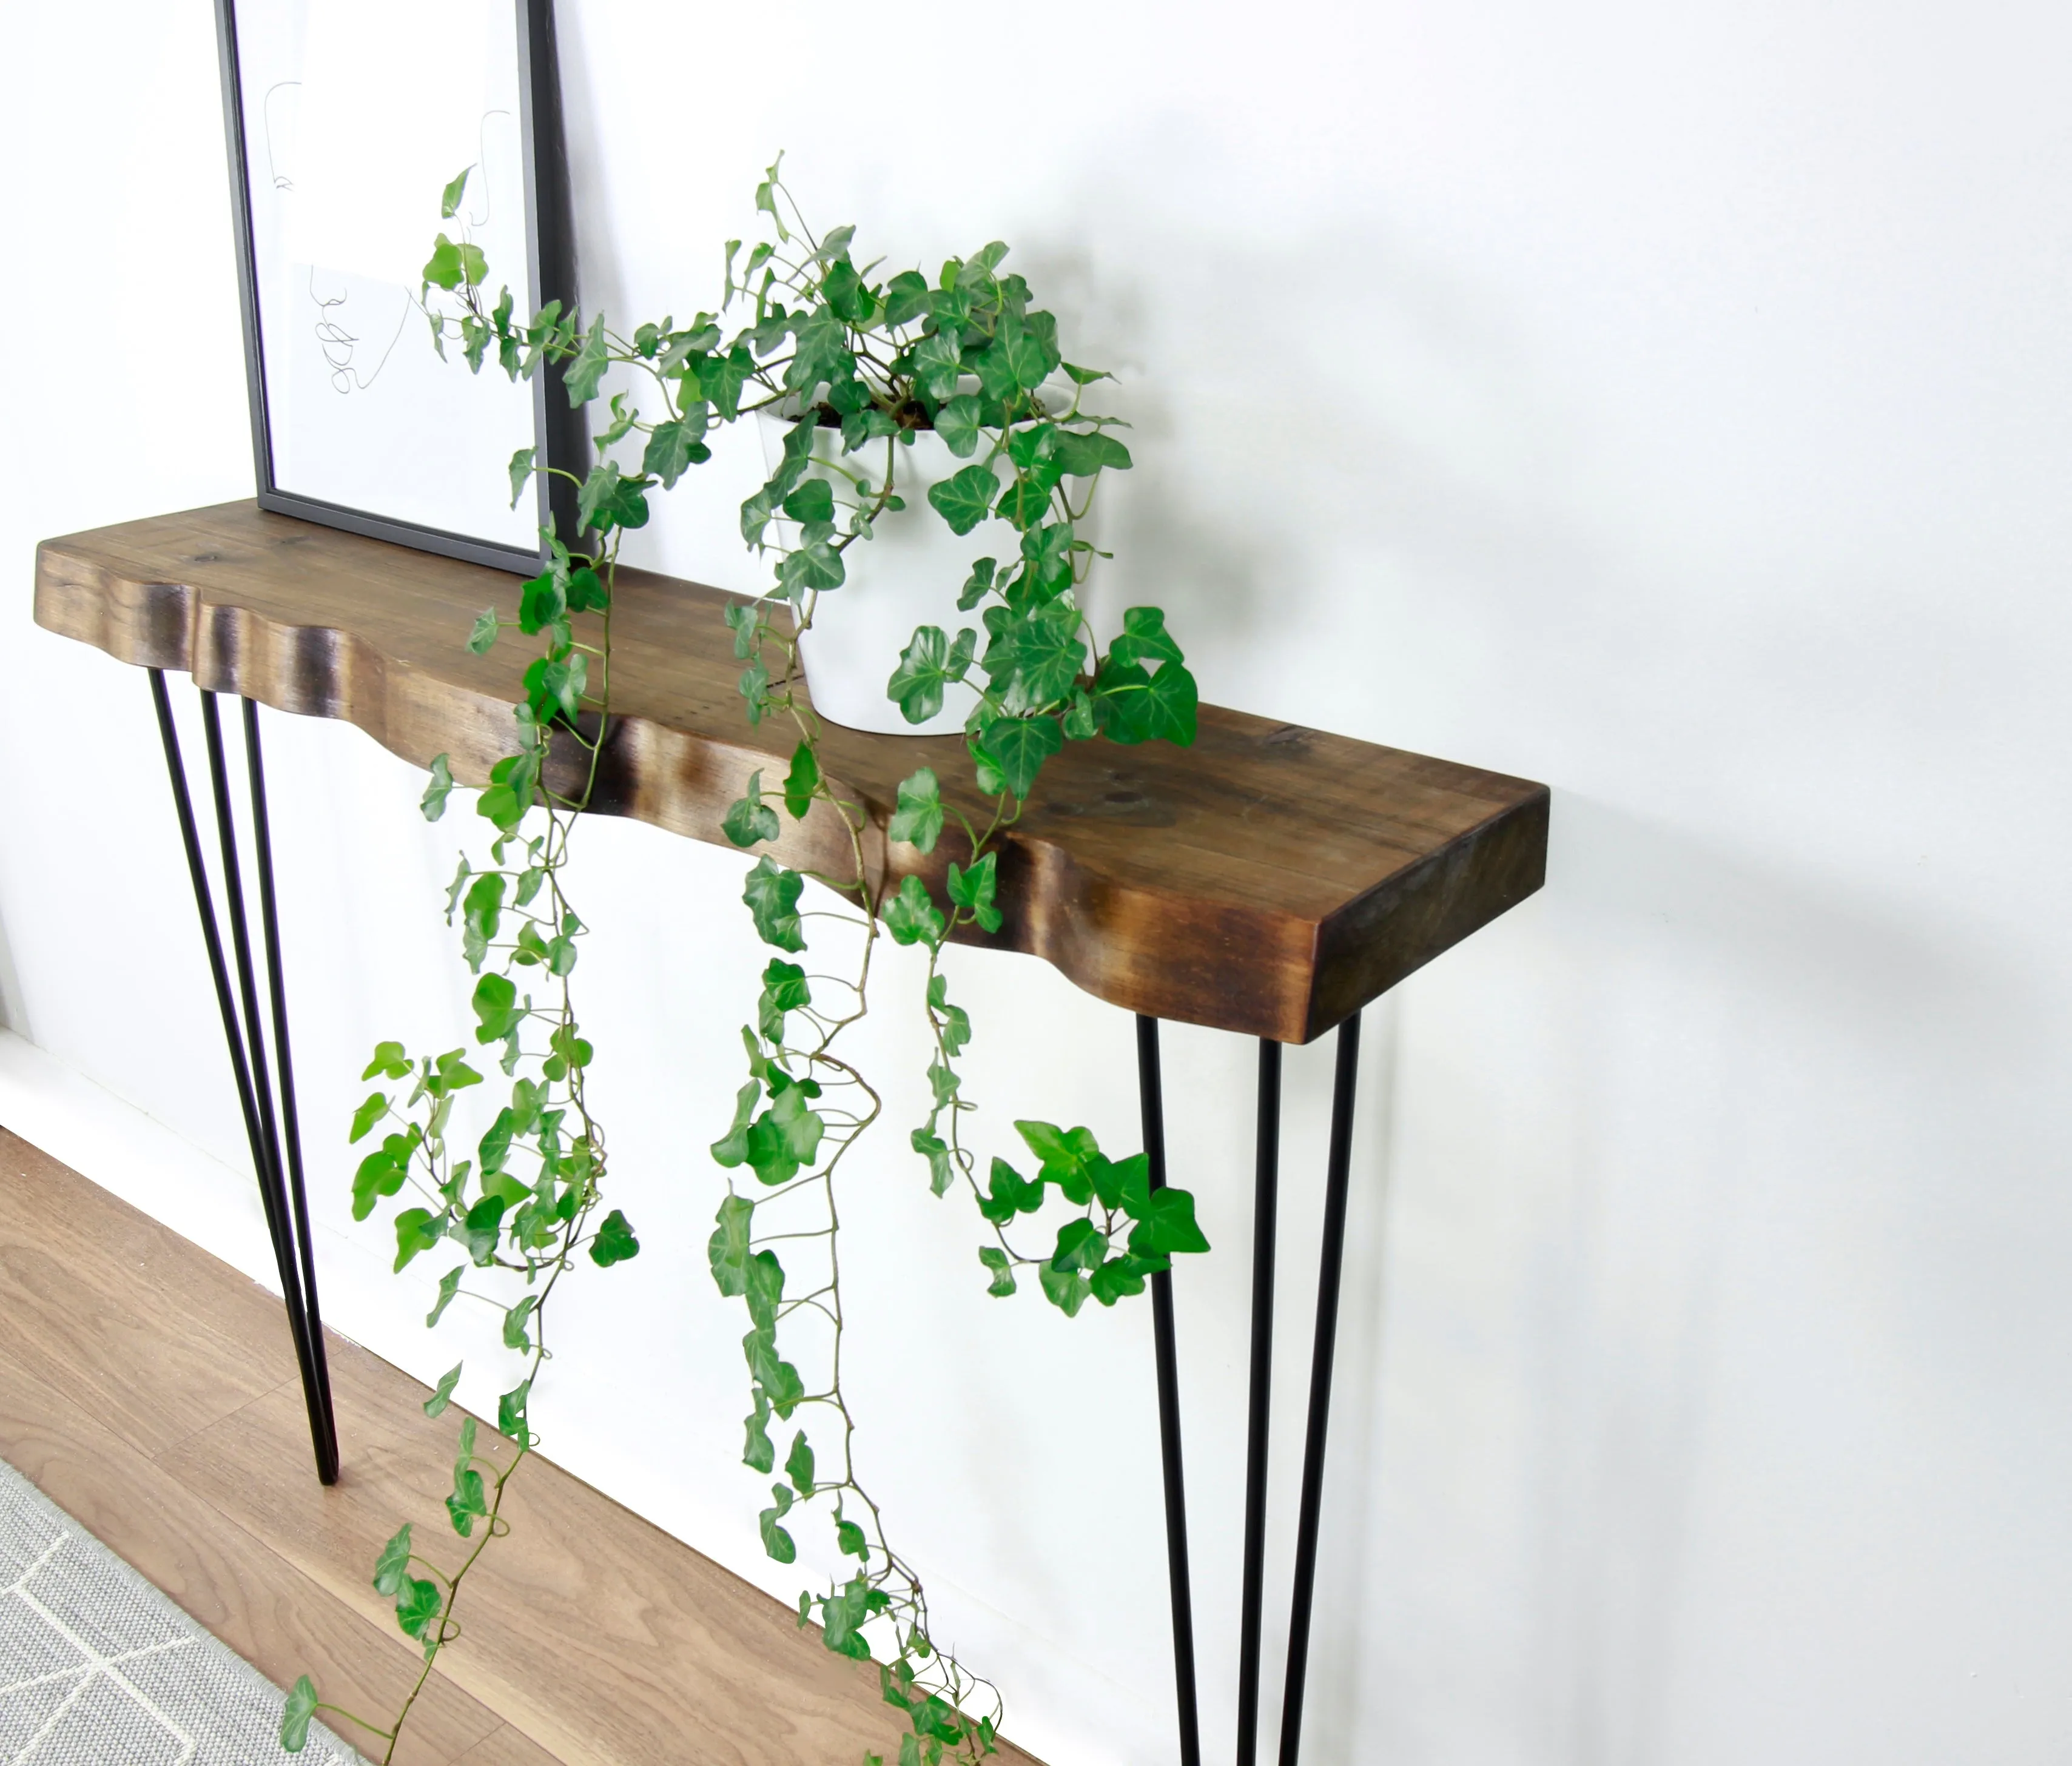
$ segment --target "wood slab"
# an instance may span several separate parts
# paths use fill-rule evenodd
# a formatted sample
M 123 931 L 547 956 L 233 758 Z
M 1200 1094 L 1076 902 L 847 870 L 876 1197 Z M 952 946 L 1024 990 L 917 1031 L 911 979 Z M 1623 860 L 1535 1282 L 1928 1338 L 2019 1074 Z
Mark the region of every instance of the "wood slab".
M 1075 742 L 1046 767 L 1034 803 L 1001 855 L 1003 930 L 972 939 L 1040 955 L 1087 991 L 1131 1011 L 1295 1043 L 1309 1041 L 1539 888 L 1544 880 L 1549 795 L 1541 785 L 1234 711 L 1203 705 L 1194 746 Z M 483 607 L 515 611 L 518 581 L 511 575 L 267 513 L 248 500 L 44 541 L 38 551 L 35 610 L 39 624 L 138 665 L 189 671 L 201 688 L 245 696 L 287 712 L 348 720 L 413 763 L 447 753 L 455 778 L 476 785 L 512 747 L 516 651 L 471 655 L 463 639 Z M 724 606 L 734 596 L 653 573 L 621 571 L 613 620 L 615 727 L 594 807 L 717 843 L 723 813 L 757 768 L 774 785 L 790 762 L 787 725 L 746 724 Z M 867 859 L 881 880 L 915 873 L 935 886 L 959 845 L 948 836 L 930 856 L 885 836 L 899 779 L 924 764 L 969 803 L 969 768 L 959 737 L 882 737 L 829 726 L 823 755 L 832 784 L 872 816 Z M 852 869 L 837 818 L 824 807 L 774 847 L 780 861 L 840 875 Z

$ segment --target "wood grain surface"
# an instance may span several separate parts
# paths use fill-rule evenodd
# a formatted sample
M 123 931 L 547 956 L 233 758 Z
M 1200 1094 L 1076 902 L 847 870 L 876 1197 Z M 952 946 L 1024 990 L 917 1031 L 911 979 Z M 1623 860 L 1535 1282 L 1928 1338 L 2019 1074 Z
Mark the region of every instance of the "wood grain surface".
M 425 1386 L 332 1333 L 328 1338 L 344 1464 L 336 1488 L 318 1485 L 281 1303 L 232 1270 L 0 1128 L 0 1456 L 278 1685 L 310 1671 L 327 1698 L 376 1717 L 394 1710 L 421 1660 L 371 1586 L 372 1563 L 401 1518 L 442 1531 L 457 1418 L 425 1419 Z M 895 1757 L 898 1730 L 870 1668 L 831 1655 L 788 1608 L 545 1461 L 536 1459 L 510 1485 L 514 1533 L 484 1556 L 468 1588 L 465 1640 L 448 1650 L 409 1731 L 400 1766 L 858 1766 L 868 1748 Z M 1001 1766 L 1034 1766 L 1026 1754 L 1004 1746 Z
M 1541 885 L 1549 803 L 1544 786 L 1315 730 L 1204 705 L 1194 747 L 1074 743 L 1044 770 L 1037 799 L 1004 847 L 1000 866 L 1006 925 L 987 942 L 1040 955 L 1088 992 L 1129 1010 L 1293 1042 L 1309 1041 Z M 36 621 L 134 664 L 191 671 L 200 687 L 244 695 L 288 712 L 347 720 L 413 763 L 448 753 L 456 778 L 477 785 L 512 745 L 512 653 L 471 655 L 462 640 L 484 606 L 515 610 L 516 578 L 260 511 L 246 501 L 47 540 L 38 550 Z M 746 724 L 721 593 L 664 576 L 621 571 L 613 622 L 615 724 L 596 807 L 709 841 L 754 770 L 780 778 L 791 750 L 782 728 Z M 958 846 L 948 836 L 931 856 L 886 837 L 898 780 L 931 765 L 955 794 L 971 791 L 960 738 L 883 737 L 829 727 L 824 755 L 832 783 L 873 816 L 867 858 L 879 879 L 915 873 L 936 885 Z M 824 807 L 775 847 L 783 862 L 846 875 L 850 868 L 835 817 Z

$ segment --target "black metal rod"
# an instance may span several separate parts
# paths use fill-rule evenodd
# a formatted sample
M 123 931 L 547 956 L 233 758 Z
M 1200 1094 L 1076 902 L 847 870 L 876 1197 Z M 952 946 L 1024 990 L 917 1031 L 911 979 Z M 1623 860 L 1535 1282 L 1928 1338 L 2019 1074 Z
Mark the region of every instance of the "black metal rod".
M 289 1283 L 294 1265 L 283 1189 L 280 1182 L 278 1134 L 271 1082 L 264 1049 L 242 881 L 216 694 L 204 690 L 200 694 L 210 783 L 217 828 L 232 951 L 236 962 L 244 1047 L 250 1068 L 258 1131 L 253 1147 L 263 1204 L 295 1336 L 298 1357 L 302 1354 L 299 1280 Z
M 266 1062 L 220 720 L 213 692 L 201 692 L 204 726 L 224 871 L 224 886 L 242 1006 L 241 1036 L 195 838 L 188 849 L 236 1070 L 264 1210 L 273 1248 L 290 1330 L 306 1401 L 312 1406 L 313 1448 L 321 1481 L 335 1482 L 338 1469 L 327 1394 L 323 1400 L 321 1424 L 314 1412 L 326 1387 L 319 1381 L 283 1174 L 270 1078 Z M 175 767 L 175 797 L 185 804 L 185 786 L 162 679 L 154 679 L 170 762 Z M 183 815 L 183 834 L 193 832 L 191 809 Z
M 1282 1053 L 1279 1042 L 1261 1039 L 1259 1061 L 1248 1435 L 1236 1753 L 1237 1766 L 1255 1766 L 1257 1743 L 1270 1424 Z
M 1200 1766 L 1201 1756 L 1173 1297 L 1170 1271 L 1151 1277 L 1161 1442 L 1164 1481 L 1181 1766 Z M 1162 1189 L 1166 1181 L 1157 1019 L 1140 1014 L 1137 1019 L 1141 1108 L 1150 1189 Z
M 280 1121 L 286 1164 L 287 1195 L 298 1255 L 302 1300 L 312 1378 L 305 1379 L 305 1395 L 321 1481 L 332 1485 L 338 1478 L 339 1454 L 319 1307 L 293 1073 L 266 792 L 256 704 L 246 697 L 242 704 L 263 936 L 269 976 L 271 1012 L 279 1088 Z
M 185 855 L 187 862 L 239 1099 L 255 1166 L 260 1168 L 262 1204 L 266 1210 L 269 1234 L 278 1240 L 270 1197 L 264 1181 L 265 1152 L 247 1061 L 179 746 L 162 669 L 148 670 Z
M 1287 1669 L 1279 1748 L 1280 1766 L 1296 1766 L 1299 1754 L 1342 1259 L 1359 1045 L 1359 1019 L 1357 1012 L 1342 1025 L 1338 1032 L 1308 1418 L 1301 1485 Z

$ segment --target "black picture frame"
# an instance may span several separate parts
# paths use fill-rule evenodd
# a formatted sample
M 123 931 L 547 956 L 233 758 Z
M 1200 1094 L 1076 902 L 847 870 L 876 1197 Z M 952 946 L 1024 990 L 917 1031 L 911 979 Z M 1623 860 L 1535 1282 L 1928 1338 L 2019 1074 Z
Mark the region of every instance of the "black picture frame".
M 259 507 L 372 538 L 528 576 L 541 569 L 545 546 L 525 548 L 283 490 L 276 478 L 261 328 L 260 282 L 250 193 L 251 157 L 238 53 L 237 0 L 215 0 L 256 478 Z M 570 187 L 552 0 L 512 0 L 519 35 L 520 138 L 527 237 L 526 290 L 531 312 L 556 299 L 569 311 L 576 307 L 577 268 Z M 536 462 L 582 478 L 587 449 L 584 412 L 569 405 L 561 366 L 544 363 L 530 383 Z M 542 470 L 535 478 L 539 525 L 572 540 L 578 531 L 575 485 L 553 471 Z

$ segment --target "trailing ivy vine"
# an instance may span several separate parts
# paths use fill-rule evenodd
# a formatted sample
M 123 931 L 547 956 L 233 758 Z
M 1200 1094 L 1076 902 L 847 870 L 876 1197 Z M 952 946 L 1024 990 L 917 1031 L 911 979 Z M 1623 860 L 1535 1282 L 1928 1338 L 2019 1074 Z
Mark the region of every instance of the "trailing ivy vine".
M 421 291 L 435 345 L 524 378 L 558 363 L 572 405 L 607 405 L 577 502 L 587 552 L 549 533 L 550 566 L 522 589 L 516 619 L 485 611 L 468 642 L 486 651 L 508 624 L 540 643 L 524 672 L 516 754 L 499 762 L 479 807 L 498 828 L 487 870 L 462 864 L 450 897 L 477 981 L 478 1040 L 501 1045 L 513 1094 L 471 1162 L 449 1158 L 445 1131 L 454 1094 L 480 1080 L 458 1050 L 419 1062 L 384 1043 L 368 1074 L 415 1081 L 402 1103 L 376 1092 L 354 1119 L 355 1139 L 392 1117 L 401 1122 L 355 1179 L 356 1215 L 413 1183 L 426 1202 L 397 1215 L 398 1263 L 451 1239 L 469 1255 L 442 1282 L 434 1324 L 471 1265 L 521 1273 L 527 1293 L 505 1309 L 504 1341 L 529 1357 L 498 1419 L 518 1449 L 502 1468 L 476 1455 L 474 1421 L 464 1423 L 449 1515 L 469 1551 L 450 1576 L 415 1554 L 406 1525 L 384 1550 L 375 1579 L 431 1663 L 456 1636 L 459 1585 L 502 1520 L 504 1486 L 532 1446 L 524 1401 L 545 1357 L 545 1305 L 581 1250 L 606 1265 L 639 1249 L 619 1212 L 590 1228 L 605 1168 L 602 1136 L 582 1101 L 590 1046 L 579 1037 L 568 985 L 582 929 L 560 885 L 572 821 L 589 801 L 608 725 L 610 598 L 621 535 L 649 520 L 648 497 L 709 458 L 712 428 L 763 411 L 790 418 L 778 467 L 741 508 L 742 539 L 773 564 L 771 596 L 728 606 L 747 721 L 784 725 L 793 752 L 781 783 L 754 773 L 722 824 L 734 844 L 752 850 L 815 814 L 838 820 L 848 861 L 838 873 L 804 873 L 758 856 L 742 893 L 758 938 L 774 948 L 743 1040 L 748 1074 L 713 1157 L 753 1184 L 729 1183 L 708 1251 L 715 1283 L 747 1311 L 745 1464 L 775 1481 L 758 1524 L 766 1552 L 791 1563 L 800 1514 L 824 1514 L 844 1571 L 798 1600 L 831 1651 L 878 1663 L 882 1695 L 908 1718 L 899 1766 L 993 1752 L 999 1697 L 934 1636 L 921 1576 L 890 1543 L 882 1507 L 863 1482 L 844 1380 L 840 1168 L 883 1103 L 842 1044 L 866 1014 L 878 938 L 924 950 L 931 1108 L 908 1136 L 936 1195 L 963 1186 L 989 1227 L 977 1255 L 989 1294 L 1013 1294 L 1021 1271 L 1067 1316 L 1137 1294 L 1178 1254 L 1207 1251 L 1187 1191 L 1153 1188 L 1144 1155 L 1110 1160 L 1088 1129 L 1018 1121 L 1034 1176 L 995 1156 L 982 1181 L 961 1124 L 973 1108 L 956 1064 L 973 1033 L 941 963 L 946 945 L 1000 930 L 998 857 L 1046 762 L 1072 739 L 1193 741 L 1196 688 L 1157 608 L 1132 608 L 1104 653 L 1079 598 L 1096 550 L 1081 533 L 1104 473 L 1131 467 L 1119 420 L 1087 409 L 1087 390 L 1110 376 L 1063 359 L 1056 330 L 997 241 L 927 276 L 855 266 L 849 227 L 816 233 L 772 166 L 755 199 L 771 237 L 727 244 L 719 312 L 617 331 L 553 303 L 521 322 L 508 287 L 492 304 L 480 248 L 440 234 Z M 919 768 L 900 783 L 887 832 L 894 846 L 951 855 L 939 901 L 919 876 L 873 866 L 866 807 L 841 793 L 805 688 L 800 641 L 882 520 L 907 519 L 914 437 L 926 430 L 968 464 L 927 489 L 927 505 L 957 536 L 1000 532 L 994 555 L 976 556 L 955 605 L 977 625 L 916 630 L 886 688 L 911 723 L 934 717 L 954 687 L 968 696 L 969 789 Z M 846 923 L 856 955 L 843 975 L 807 971 L 807 920 Z M 290 1696 L 282 1739 L 297 1748 L 319 1702 L 306 1676 Z M 518 988 L 534 970 L 559 985 L 544 1008 Z M 425 804 L 436 815 L 453 782 L 442 756 Z M 514 505 L 536 467 L 529 450 L 510 462 Z M 1055 1190 L 1046 1246 L 1022 1242 Z M 563 795 L 547 787 L 549 754 L 579 786 Z M 456 1367 L 426 1408 L 438 1415 L 460 1375 Z M 832 891 L 832 907 L 806 906 L 808 881 Z M 466 172 L 445 191 L 444 215 L 457 214 Z

